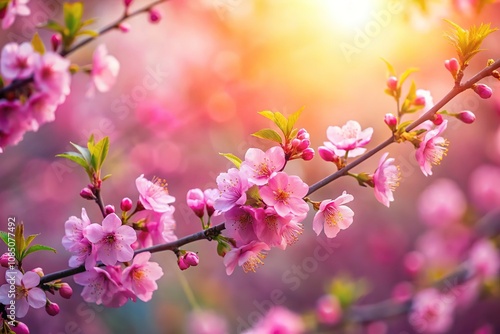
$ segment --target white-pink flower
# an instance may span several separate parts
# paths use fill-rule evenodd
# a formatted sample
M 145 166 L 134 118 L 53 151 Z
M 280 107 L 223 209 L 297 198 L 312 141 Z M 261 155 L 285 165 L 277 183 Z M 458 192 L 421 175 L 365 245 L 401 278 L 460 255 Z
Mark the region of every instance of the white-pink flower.
M 27 42 L 19 44 L 13 42 L 5 45 L 2 50 L 0 58 L 0 71 L 4 79 L 10 80 L 28 78 L 33 72 L 35 59 L 37 55 L 34 51 L 31 43 Z
M 268 205 L 273 207 L 280 216 L 284 217 L 291 212 L 295 215 L 302 215 L 308 212 L 309 207 L 303 198 L 307 193 L 309 188 L 299 177 L 294 175 L 290 176 L 284 172 L 280 172 L 270 179 L 267 185 L 262 187 L 259 191 L 264 202 Z
M 240 247 L 231 249 L 224 257 L 223 262 L 226 267 L 226 271 L 227 275 L 231 275 L 237 265 L 242 266 L 244 271 L 247 272 L 251 271 L 255 272 L 258 265 L 263 264 L 263 260 L 265 256 L 262 251 L 270 249 L 268 245 L 262 242 L 253 241 L 248 244 Z
M 418 162 L 422 171 L 425 176 L 432 175 L 432 165 L 438 165 L 446 154 L 447 153 L 448 141 L 442 137 L 438 136 L 447 128 L 447 120 L 444 120 L 442 124 L 438 127 L 432 130 L 426 132 L 422 141 L 417 149 L 415 154 L 417 162 Z
M 87 96 L 93 96 L 95 88 L 100 92 L 107 92 L 114 84 L 120 68 L 120 65 L 117 59 L 113 56 L 109 55 L 106 47 L 103 43 L 95 49 L 93 56 L 92 68 L 91 72 L 92 82 L 90 87 L 87 93 Z
M 81 242 L 85 238 L 83 232 L 86 227 L 91 224 L 90 220 L 86 212 L 85 208 L 82 208 L 81 215 L 81 219 L 75 216 L 71 216 L 65 223 L 65 235 L 62 239 L 62 243 L 66 250 L 70 250 L 74 245 Z
M 153 292 L 158 289 L 158 287 L 155 281 L 163 276 L 162 268 L 156 262 L 148 262 L 151 257 L 151 253 L 147 252 L 143 252 L 135 256 L 132 264 L 123 270 L 121 281 L 124 287 L 130 290 L 141 300 L 145 302 L 151 300 Z
M 325 200 L 321 202 L 319 209 L 313 220 L 313 229 L 318 236 L 324 228 L 325 235 L 329 238 L 332 238 L 336 236 L 340 230 L 343 230 L 349 227 L 353 221 L 354 212 L 348 207 L 343 205 L 354 200 L 353 196 L 344 192 L 343 194 L 334 200 Z
M 285 163 L 285 154 L 283 150 L 280 146 L 273 146 L 265 152 L 256 148 L 252 148 L 248 149 L 245 155 L 245 159 L 242 163 L 240 169 L 248 178 L 251 183 L 260 186 L 266 184 L 271 177 L 272 177 L 284 167 Z
M 378 168 L 376 170 L 373 175 L 374 191 L 376 199 L 381 203 L 389 208 L 390 202 L 394 201 L 393 192 L 399 184 L 400 174 L 398 166 L 393 164 L 395 158 L 390 158 L 386 160 L 388 153 L 385 153 L 380 159 Z
M 197 309 L 190 313 L 188 319 L 186 323 L 186 333 L 195 334 L 226 334 L 230 333 L 228 326 L 227 320 L 220 315 L 213 311 L 207 310 L 203 310 Z
M 28 16 L 31 12 L 27 4 L 30 0 L 12 0 L 7 3 L 7 7 L 5 9 L 5 13 L 2 22 L 2 29 L 8 29 L 14 22 L 16 16 Z
M 236 205 L 242 205 L 247 201 L 246 191 L 250 188 L 246 177 L 241 175 L 240 170 L 232 168 L 227 171 L 229 172 L 219 174 L 216 180 L 218 187 L 220 193 L 214 204 L 214 208 L 223 212 L 227 211 Z
M 248 206 L 234 207 L 225 213 L 224 217 L 226 221 L 225 226 L 226 226 L 225 235 L 229 237 L 234 239 L 238 245 L 247 244 L 253 240 L 258 239 L 254 232 L 254 224 L 256 223 L 257 217 L 256 217 L 258 210 Z
M 474 270 L 475 274 L 482 279 L 495 279 L 499 270 L 500 266 L 500 257 L 497 249 L 492 242 L 486 239 L 483 239 L 476 242 L 473 246 L 470 252 L 469 257 L 469 261 Z
M 415 94 L 416 96 L 414 103 L 417 105 L 420 105 L 424 107 L 421 111 L 422 114 L 426 112 L 431 109 L 434 105 L 433 98 L 430 91 L 422 89 L 417 89 Z
M 55 117 L 55 112 L 59 102 L 54 100 L 53 96 L 46 93 L 34 92 L 29 98 L 25 105 L 26 113 L 31 116 L 32 120 L 31 124 L 33 131 L 37 131 L 40 125 L 50 122 L 54 121 Z
M 36 58 L 34 69 L 34 80 L 38 90 L 51 96 L 52 100 L 57 102 L 59 104 L 63 103 L 66 97 L 70 92 L 70 87 L 71 77 L 69 71 L 70 61 L 64 58 L 58 54 L 53 52 L 48 52 Z
M 154 178 L 153 181 L 146 180 L 142 174 L 136 180 L 136 186 L 140 194 L 139 199 L 144 207 L 144 208 L 148 210 L 152 210 L 161 213 L 166 212 L 170 210 L 170 204 L 175 202 L 175 197 L 169 195 L 167 188 L 166 181 L 159 179 Z
M 133 257 L 133 251 L 131 244 L 135 242 L 137 238 L 137 236 L 133 228 L 127 225 L 123 225 L 120 219 L 115 213 L 111 213 L 104 218 L 101 225 L 95 223 L 86 227 L 84 231 L 84 236 L 96 246 L 96 250 L 97 260 L 101 260 L 106 265 L 115 265 L 117 261 L 123 262 L 131 260 Z
M 324 142 L 324 145 L 338 156 L 343 157 L 348 151 L 348 157 L 355 157 L 361 155 L 367 150 L 363 147 L 370 142 L 373 132 L 373 128 L 367 128 L 363 130 L 358 122 L 351 120 L 341 127 L 335 126 L 329 126 L 327 130 L 327 137 L 330 142 Z
M 451 327 L 453 320 L 452 314 L 455 306 L 453 300 L 442 294 L 434 288 L 428 288 L 417 293 L 414 298 L 412 305 L 412 309 L 409 315 L 409 322 L 419 333 L 444 333 Z
M 27 314 L 29 307 L 38 308 L 44 307 L 46 303 L 46 296 L 42 289 L 37 287 L 40 282 L 40 276 L 36 273 L 32 271 L 27 272 L 23 275 L 19 270 L 8 270 L 5 275 L 5 278 L 8 284 L 5 284 L 0 287 L 0 303 L 9 307 L 12 299 L 8 296 L 13 292 L 10 291 L 11 285 L 15 285 L 15 317 L 22 318 Z

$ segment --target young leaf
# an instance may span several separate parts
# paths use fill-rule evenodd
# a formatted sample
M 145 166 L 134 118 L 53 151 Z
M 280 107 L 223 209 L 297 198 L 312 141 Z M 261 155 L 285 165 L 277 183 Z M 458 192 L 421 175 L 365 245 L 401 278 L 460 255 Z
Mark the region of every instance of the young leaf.
M 87 170 L 89 167 L 89 165 L 87 161 L 79 154 L 75 152 L 68 152 L 64 153 L 56 155 L 56 157 L 58 157 L 65 158 L 74 162 L 81 166 Z
M 409 76 L 411 74 L 418 71 L 418 69 L 416 68 L 409 68 L 402 74 L 401 75 L 398 81 L 398 89 L 400 89 L 401 88 L 403 84 Z
M 275 115 L 275 123 L 278 127 L 284 134 L 286 139 L 288 137 L 287 126 L 288 121 L 284 115 L 279 112 L 275 112 L 274 117 Z
M 23 258 L 30 254 L 34 252 L 43 250 L 50 251 L 56 253 L 56 250 L 53 248 L 48 246 L 36 244 L 28 248 L 23 252 L 22 257 Z
M 9 237 L 8 238 L 8 233 L 3 231 L 0 231 L 0 237 L 4 242 L 7 246 L 8 245 Z
M 75 36 L 78 36 L 87 35 L 94 38 L 99 36 L 99 33 L 97 31 L 88 29 L 86 30 L 81 30 L 77 32 Z
M 396 72 L 394 68 L 386 59 L 382 58 L 380 59 L 385 62 L 386 65 L 390 76 L 396 76 Z
M 252 136 L 254 136 L 258 138 L 265 139 L 277 142 L 277 143 L 281 143 L 282 141 L 282 139 L 279 134 L 275 131 L 271 129 L 262 129 L 252 134 Z
M 287 124 L 287 134 L 289 135 L 289 139 L 291 139 L 292 136 L 290 136 L 294 126 L 296 122 L 301 114 L 303 110 L 303 107 L 296 112 L 289 116 Z
M 101 167 L 107 155 L 109 148 L 109 137 L 105 137 L 99 141 L 96 145 L 92 147 L 91 154 L 91 160 L 92 165 L 94 165 L 93 161 L 95 160 L 95 166 L 95 170 L 99 170 Z
M 218 153 L 221 155 L 225 157 L 230 161 L 239 169 L 241 164 L 242 160 L 236 156 L 230 153 Z
M 81 21 L 83 13 L 83 4 L 80 2 L 73 3 L 64 3 L 63 8 L 65 24 L 69 32 L 69 36 L 75 36 L 76 32 L 80 29 L 81 25 Z
M 31 243 L 39 234 L 35 234 L 33 235 L 29 235 L 27 239 L 26 240 L 26 247 L 30 245 Z
M 87 163 L 88 164 L 90 165 L 91 156 L 89 151 L 88 149 L 78 145 L 71 142 L 69 143 L 78 150 Z
M 49 30 L 50 30 L 61 33 L 62 34 L 64 33 L 65 27 L 64 27 L 58 23 L 52 20 L 49 20 L 49 21 L 40 27 Z
M 33 37 L 31 43 L 32 45 L 34 50 L 40 54 L 42 54 L 42 56 L 45 52 L 45 48 L 44 44 L 39 35 L 38 32 L 36 32 Z
M 260 111 L 262 112 L 257 112 L 261 115 L 270 120 L 274 122 L 276 122 L 275 120 L 275 116 L 273 112 L 269 111 Z

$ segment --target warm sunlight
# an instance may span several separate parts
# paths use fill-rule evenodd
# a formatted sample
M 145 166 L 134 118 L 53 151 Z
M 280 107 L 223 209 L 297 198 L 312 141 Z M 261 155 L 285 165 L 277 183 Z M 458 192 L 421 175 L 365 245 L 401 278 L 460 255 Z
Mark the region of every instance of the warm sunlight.
M 347 28 L 354 28 L 360 25 L 369 18 L 370 13 L 374 7 L 374 0 L 353 0 L 349 1 L 339 0 L 321 0 L 321 4 L 333 23 L 338 26 L 341 26 Z

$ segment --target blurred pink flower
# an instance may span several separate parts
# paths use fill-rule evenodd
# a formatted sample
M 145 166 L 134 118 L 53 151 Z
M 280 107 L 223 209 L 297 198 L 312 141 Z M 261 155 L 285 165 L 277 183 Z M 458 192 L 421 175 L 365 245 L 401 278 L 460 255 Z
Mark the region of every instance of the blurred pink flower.
M 19 44 L 13 42 L 5 45 L 2 50 L 0 58 L 0 71 L 4 79 L 9 80 L 28 78 L 33 72 L 35 59 L 37 55 L 33 49 L 31 43 L 27 42 Z
M 285 154 L 283 150 L 280 146 L 273 146 L 265 152 L 256 148 L 252 148 L 248 149 L 245 155 L 245 159 L 242 163 L 240 169 L 243 174 L 247 176 L 249 181 L 254 184 L 260 186 L 266 184 L 269 180 L 271 178 L 285 166 Z
M 163 276 L 162 268 L 156 262 L 148 262 L 151 257 L 151 253 L 147 252 L 143 252 L 135 256 L 131 265 L 123 270 L 121 281 L 124 287 L 130 290 L 141 300 L 145 302 L 151 300 L 153 292 L 158 289 L 158 287 L 155 281 Z
M 40 277 L 36 272 L 29 271 L 24 274 L 17 270 L 10 270 L 5 273 L 5 279 L 10 284 L 3 284 L 0 288 L 0 302 L 6 306 L 10 305 L 12 299 L 8 296 L 13 292 L 10 291 L 11 287 L 11 282 L 14 282 L 15 288 L 15 316 L 18 318 L 22 318 L 27 314 L 29 307 L 38 308 L 44 307 L 47 299 L 44 291 L 37 287 L 40 282 Z
M 119 217 L 115 214 L 111 213 L 104 218 L 101 225 L 94 223 L 86 227 L 84 231 L 84 234 L 89 241 L 96 245 L 96 250 L 97 260 L 101 260 L 106 265 L 115 265 L 117 261 L 123 262 L 131 260 L 133 257 L 133 250 L 130 245 L 136 241 L 137 236 L 133 228 L 127 225 L 123 225 Z
M 500 187 L 497 186 L 500 184 L 500 168 L 493 165 L 481 165 L 472 172 L 469 181 L 469 187 L 472 200 L 476 207 L 485 212 L 496 209 L 496 208 L 500 207 Z
M 418 201 L 418 209 L 420 216 L 425 223 L 431 227 L 445 227 L 460 220 L 464 215 L 467 208 L 467 201 L 462 191 L 454 181 L 442 178 L 444 179 L 437 179 L 420 194 Z
M 53 52 L 48 52 L 43 55 L 36 58 L 34 69 L 34 79 L 37 89 L 41 92 L 48 94 L 52 100 L 59 104 L 63 103 L 66 97 L 70 92 L 70 87 L 71 77 L 69 71 L 70 61 L 64 58 L 58 54 Z
M 104 44 L 100 44 L 95 50 L 93 56 L 92 68 L 91 72 L 92 82 L 90 87 L 86 95 L 92 97 L 94 94 L 94 90 L 96 89 L 100 92 L 107 92 L 114 84 L 120 68 L 120 65 L 118 61 L 115 57 L 108 54 L 106 46 Z
M 351 209 L 343 204 L 353 201 L 353 196 L 344 192 L 343 194 L 334 200 L 325 200 L 321 202 L 318 212 L 315 215 L 313 222 L 313 229 L 318 236 L 324 228 L 325 235 L 329 238 L 335 237 L 339 231 L 347 228 L 352 224 L 354 213 Z
M 447 128 L 447 120 L 445 120 L 440 126 L 432 130 L 426 132 L 422 141 L 417 149 L 415 154 L 417 162 L 418 162 L 423 173 L 426 176 L 432 175 L 432 171 L 431 169 L 433 165 L 438 165 L 441 161 L 443 157 L 447 152 L 448 141 L 442 137 L 438 136 Z
M 297 215 L 301 215 L 307 213 L 310 208 L 302 198 L 307 194 L 309 187 L 299 177 L 294 175 L 290 176 L 283 172 L 279 172 L 269 180 L 267 185 L 262 187 L 259 191 L 262 198 L 265 203 L 270 206 L 273 206 L 278 214 L 283 217 L 290 213 Z
M 421 113 L 425 113 L 426 112 L 434 106 L 433 98 L 430 91 L 422 89 L 417 89 L 416 93 L 416 97 L 414 103 L 417 105 L 424 106 L 422 110 L 421 109 Z
M 239 169 L 234 168 L 230 168 L 227 173 L 220 173 L 216 180 L 218 187 L 220 193 L 214 204 L 214 208 L 223 212 L 227 211 L 236 205 L 243 205 L 247 199 L 246 192 L 249 187 L 246 177 L 241 174 Z
M 470 251 L 469 257 L 469 261 L 476 275 L 482 280 L 495 279 L 499 270 L 500 266 L 500 262 L 499 251 L 492 242 L 486 239 L 483 239 L 476 242 L 472 247 Z
M 412 309 L 409 315 L 409 321 L 416 331 L 424 333 L 444 333 L 451 327 L 453 320 L 452 313 L 453 315 L 454 306 L 453 302 L 447 298 L 437 290 L 433 288 L 428 288 L 417 293 L 413 300 Z
M 281 306 L 277 306 L 270 309 L 268 313 L 251 329 L 244 332 L 244 334 L 263 334 L 276 333 L 297 334 L 305 333 L 305 325 L 301 317 L 297 314 Z
M 31 123 L 33 131 L 37 131 L 40 126 L 46 123 L 54 121 L 55 117 L 55 112 L 58 106 L 58 104 L 53 100 L 52 96 L 45 93 L 41 93 L 35 92 L 29 98 L 25 105 L 26 111 L 33 118 Z
M 161 213 L 166 212 L 170 210 L 170 204 L 175 202 L 175 197 L 168 194 L 167 186 L 165 181 L 155 178 L 151 181 L 145 179 L 143 175 L 140 175 L 136 180 L 136 186 L 140 194 L 139 199 L 146 210 L 152 210 Z
M 8 2 L 4 16 L 2 22 L 2 29 L 7 29 L 13 24 L 15 20 L 15 16 L 28 16 L 31 12 L 27 4 L 30 0 L 13 0 Z
M 263 210 L 255 209 L 249 206 L 238 206 L 232 208 L 223 215 L 226 221 L 224 234 L 236 241 L 237 245 L 247 244 L 252 241 L 257 239 L 257 237 L 253 230 L 257 220 L 263 219 Z M 259 214 L 259 219 L 257 218 L 257 214 Z
M 341 320 L 342 316 L 342 309 L 339 301 L 336 296 L 329 294 L 330 295 L 325 295 L 319 298 L 316 304 L 316 315 L 320 323 L 333 325 Z
M 262 251 L 270 249 L 268 245 L 262 242 L 253 241 L 248 244 L 240 247 L 231 249 L 224 257 L 223 262 L 226 268 L 226 274 L 231 275 L 235 269 L 236 265 L 243 267 L 244 272 L 255 271 L 259 264 L 263 264 L 263 260 L 265 256 Z
M 400 177 L 399 166 L 393 165 L 394 161 L 394 158 L 390 158 L 386 160 L 389 153 L 384 153 L 379 161 L 379 165 L 373 175 L 374 189 L 375 196 L 378 201 L 388 207 L 390 206 L 390 202 L 394 201 L 393 192 L 399 184 Z
M 32 119 L 23 109 L 18 101 L 9 102 L 4 100 L 0 100 L 0 153 L 3 153 L 3 147 L 17 145 L 23 138 L 24 134 L 28 131 L 32 129 Z
M 228 334 L 229 332 L 227 321 L 223 317 L 216 313 L 212 311 L 206 310 L 195 310 L 189 314 L 188 320 L 186 324 L 187 328 L 186 333 L 197 334 Z
M 327 137 L 330 142 L 324 142 L 324 145 L 338 156 L 343 157 L 348 150 L 348 157 L 355 157 L 361 155 L 367 150 L 363 147 L 370 142 L 373 132 L 373 128 L 367 128 L 362 131 L 359 123 L 351 120 L 341 127 L 335 126 L 329 126 L 327 130 Z

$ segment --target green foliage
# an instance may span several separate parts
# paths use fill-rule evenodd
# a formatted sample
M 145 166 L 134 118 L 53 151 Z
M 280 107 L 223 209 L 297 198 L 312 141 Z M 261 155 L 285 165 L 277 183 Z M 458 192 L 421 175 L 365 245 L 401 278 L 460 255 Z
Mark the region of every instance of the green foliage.
M 340 303 L 343 309 L 347 308 L 367 293 L 369 289 L 368 284 L 364 279 L 355 280 L 349 277 L 345 276 L 341 276 L 332 280 L 327 290 L 329 294 L 336 296 Z
M 397 87 L 395 91 L 388 88 L 385 89 L 385 93 L 393 97 L 397 102 L 401 98 L 402 88 L 403 85 L 412 73 L 419 71 L 417 68 L 409 68 L 402 73 L 399 77 L 397 83 Z M 414 101 L 415 97 L 416 87 L 412 81 L 412 85 L 406 99 L 405 100 L 402 109 L 400 113 L 402 114 L 416 111 L 417 110 L 410 111 L 410 104 Z M 386 65 L 388 72 L 388 76 L 392 76 L 397 77 L 397 73 L 392 65 L 385 58 L 381 58 Z
M 269 129 L 262 129 L 252 134 L 252 136 L 263 139 L 266 139 L 279 143 L 283 142 L 281 137 L 275 130 Z
M 39 35 L 38 32 L 36 32 L 33 37 L 31 41 L 32 46 L 35 51 L 43 55 L 45 52 L 45 48 L 44 44 Z
M 55 252 L 57 251 L 53 248 L 48 246 L 36 244 L 31 246 L 31 244 L 38 235 L 39 234 L 30 235 L 25 239 L 24 232 L 24 226 L 21 222 L 21 224 L 16 225 L 14 233 L 8 233 L 0 230 L 0 237 L 5 244 L 6 244 L 8 248 L 14 248 L 15 252 L 14 252 L 16 260 L 18 264 L 22 262 L 26 256 L 32 253 L 43 250 Z M 12 244 L 12 240 L 14 240 L 15 244 Z
M 230 161 L 239 169 L 241 164 L 242 160 L 236 156 L 230 153 L 218 153 L 221 155 L 225 157 Z
M 296 135 L 298 130 L 293 128 L 303 110 L 301 109 L 291 115 L 287 118 L 282 114 L 280 112 L 264 111 L 259 112 L 259 114 L 272 121 L 273 121 L 283 134 L 283 138 L 279 134 L 279 133 L 271 129 L 263 129 L 251 134 L 256 137 L 273 141 L 282 144 L 284 139 L 285 143 L 291 141 Z

